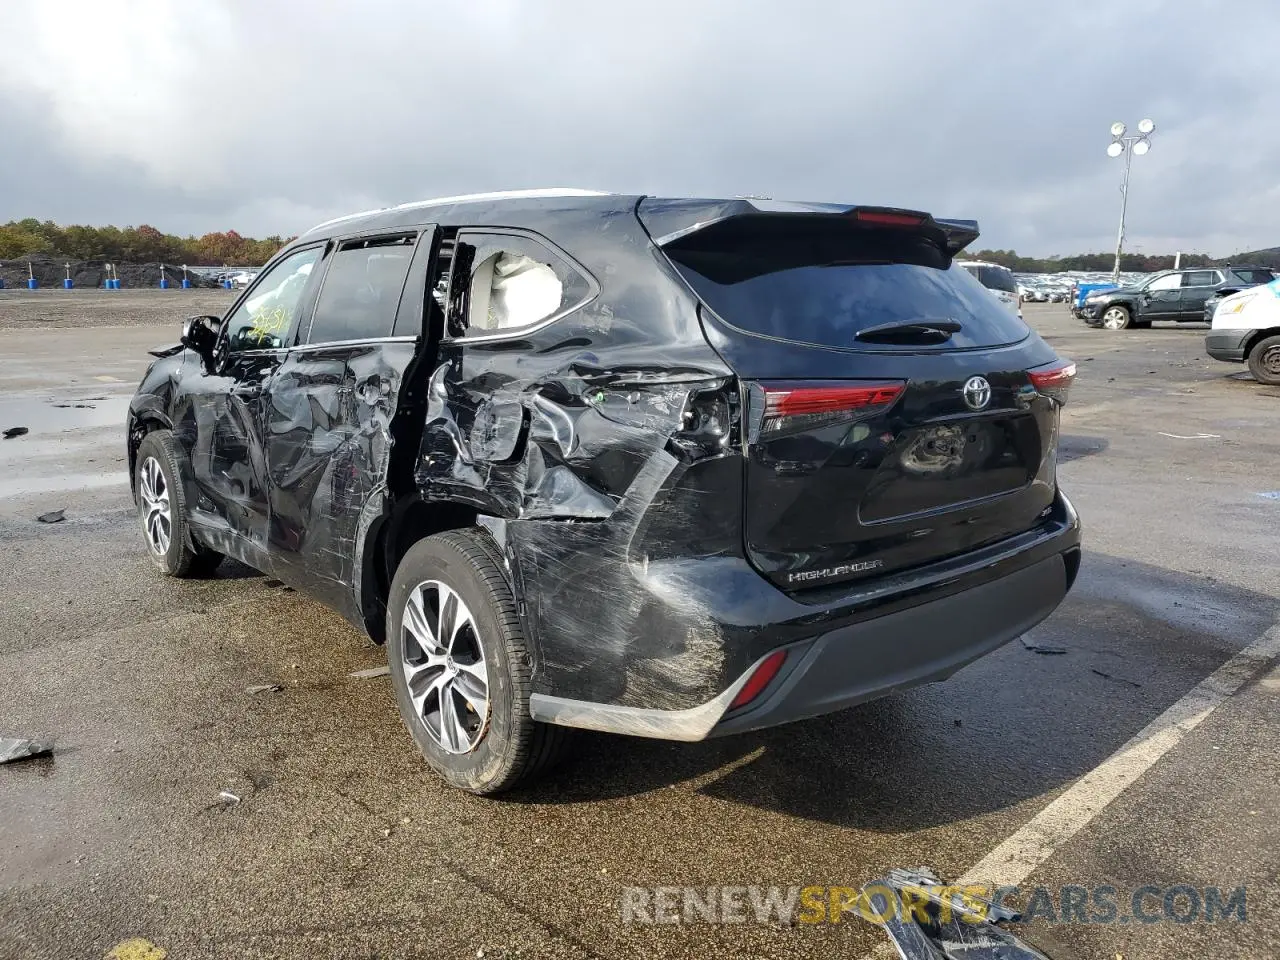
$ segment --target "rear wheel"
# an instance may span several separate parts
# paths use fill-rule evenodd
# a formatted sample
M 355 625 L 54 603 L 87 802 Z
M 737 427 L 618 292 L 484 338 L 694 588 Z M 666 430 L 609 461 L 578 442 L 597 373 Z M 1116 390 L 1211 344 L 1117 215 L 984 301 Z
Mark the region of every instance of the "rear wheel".
M 1102 316 L 1102 326 L 1106 329 L 1116 331 L 1125 329 L 1131 325 L 1131 315 L 1127 307 L 1116 305 L 1107 308 Z
M 1257 382 L 1269 385 L 1280 385 L 1280 335 L 1265 337 L 1255 344 L 1249 353 L 1248 360 L 1249 369 Z
M 213 572 L 223 558 L 221 554 L 205 548 L 192 547 L 186 517 L 185 495 L 178 464 L 178 455 L 171 433 L 165 429 L 146 434 L 139 446 L 136 458 L 135 486 L 139 519 L 150 559 L 167 575 L 181 578 L 205 576 Z
M 533 721 L 528 711 L 532 665 L 512 593 L 495 547 L 481 531 L 453 531 L 425 538 L 407 551 L 398 568 L 388 596 L 387 650 L 391 676 L 402 718 L 429 765 L 449 784 L 479 795 L 501 792 L 550 765 L 560 752 L 568 731 Z

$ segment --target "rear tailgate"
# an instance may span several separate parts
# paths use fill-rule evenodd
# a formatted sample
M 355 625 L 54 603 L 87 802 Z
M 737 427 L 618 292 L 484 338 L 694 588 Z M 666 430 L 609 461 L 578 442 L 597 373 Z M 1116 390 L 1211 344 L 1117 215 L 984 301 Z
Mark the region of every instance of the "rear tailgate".
M 875 576 L 932 562 L 1020 533 L 1043 521 L 1053 501 L 1059 394 L 1037 387 L 1029 371 L 1054 367 L 1055 353 L 965 271 L 950 264 L 961 232 L 922 215 L 890 210 L 859 219 L 858 211 L 773 212 L 753 208 L 661 237 L 663 250 L 700 299 L 707 337 L 743 381 L 746 473 L 745 541 L 751 562 L 779 585 L 795 589 Z M 872 336 L 867 328 L 918 321 L 941 329 Z

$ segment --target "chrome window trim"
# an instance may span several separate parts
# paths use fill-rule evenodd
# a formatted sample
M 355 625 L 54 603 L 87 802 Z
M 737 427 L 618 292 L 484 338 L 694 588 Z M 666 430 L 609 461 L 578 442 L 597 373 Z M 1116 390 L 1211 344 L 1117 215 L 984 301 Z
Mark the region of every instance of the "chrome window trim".
M 290 348 L 290 352 L 308 352 L 331 348 L 337 348 L 388 343 L 415 343 L 419 338 L 415 336 L 391 336 L 354 339 L 338 341 L 328 341 L 317 343 L 303 343 Z

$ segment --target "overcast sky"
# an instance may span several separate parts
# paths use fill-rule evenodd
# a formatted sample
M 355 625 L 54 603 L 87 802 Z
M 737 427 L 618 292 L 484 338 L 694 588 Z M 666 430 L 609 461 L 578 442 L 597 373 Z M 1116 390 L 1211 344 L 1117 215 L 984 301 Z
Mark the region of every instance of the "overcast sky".
M 1041 255 L 1114 249 L 1123 161 L 1106 157 L 1110 123 L 1152 117 L 1158 124 L 1150 153 L 1134 158 L 1127 247 L 1151 254 L 1179 249 L 1220 255 L 1280 243 L 1280 134 L 1274 64 L 1280 45 L 1280 11 L 1273 0 L 1238 0 L 1223 10 L 1198 0 L 1082 0 L 1054 5 L 1023 0 L 856 0 L 689 0 L 604 3 L 599 0 L 198 0 L 4 0 L 0 85 L 0 221 L 28 216 L 65 222 L 143 224 L 182 234 L 231 229 L 250 235 L 293 234 L 334 215 L 431 196 L 535 186 L 569 186 L 670 195 L 757 195 L 902 206 L 981 221 L 983 246 Z

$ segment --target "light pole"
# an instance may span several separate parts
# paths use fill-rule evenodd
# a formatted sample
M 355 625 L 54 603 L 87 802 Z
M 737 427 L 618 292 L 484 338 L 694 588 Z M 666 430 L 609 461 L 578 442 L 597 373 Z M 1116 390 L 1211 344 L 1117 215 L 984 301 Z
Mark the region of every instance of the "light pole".
M 1118 157 L 1123 153 L 1125 157 L 1125 168 L 1122 186 L 1122 205 L 1112 282 L 1118 284 L 1119 279 L 1121 256 L 1125 233 L 1125 218 L 1127 207 L 1127 197 L 1132 155 L 1144 155 L 1150 148 L 1150 135 L 1154 129 L 1154 123 L 1150 118 L 1141 120 L 1138 126 L 1139 136 L 1125 136 L 1126 127 L 1123 122 L 1112 123 L 1110 130 L 1113 139 L 1107 148 L 1108 157 Z

